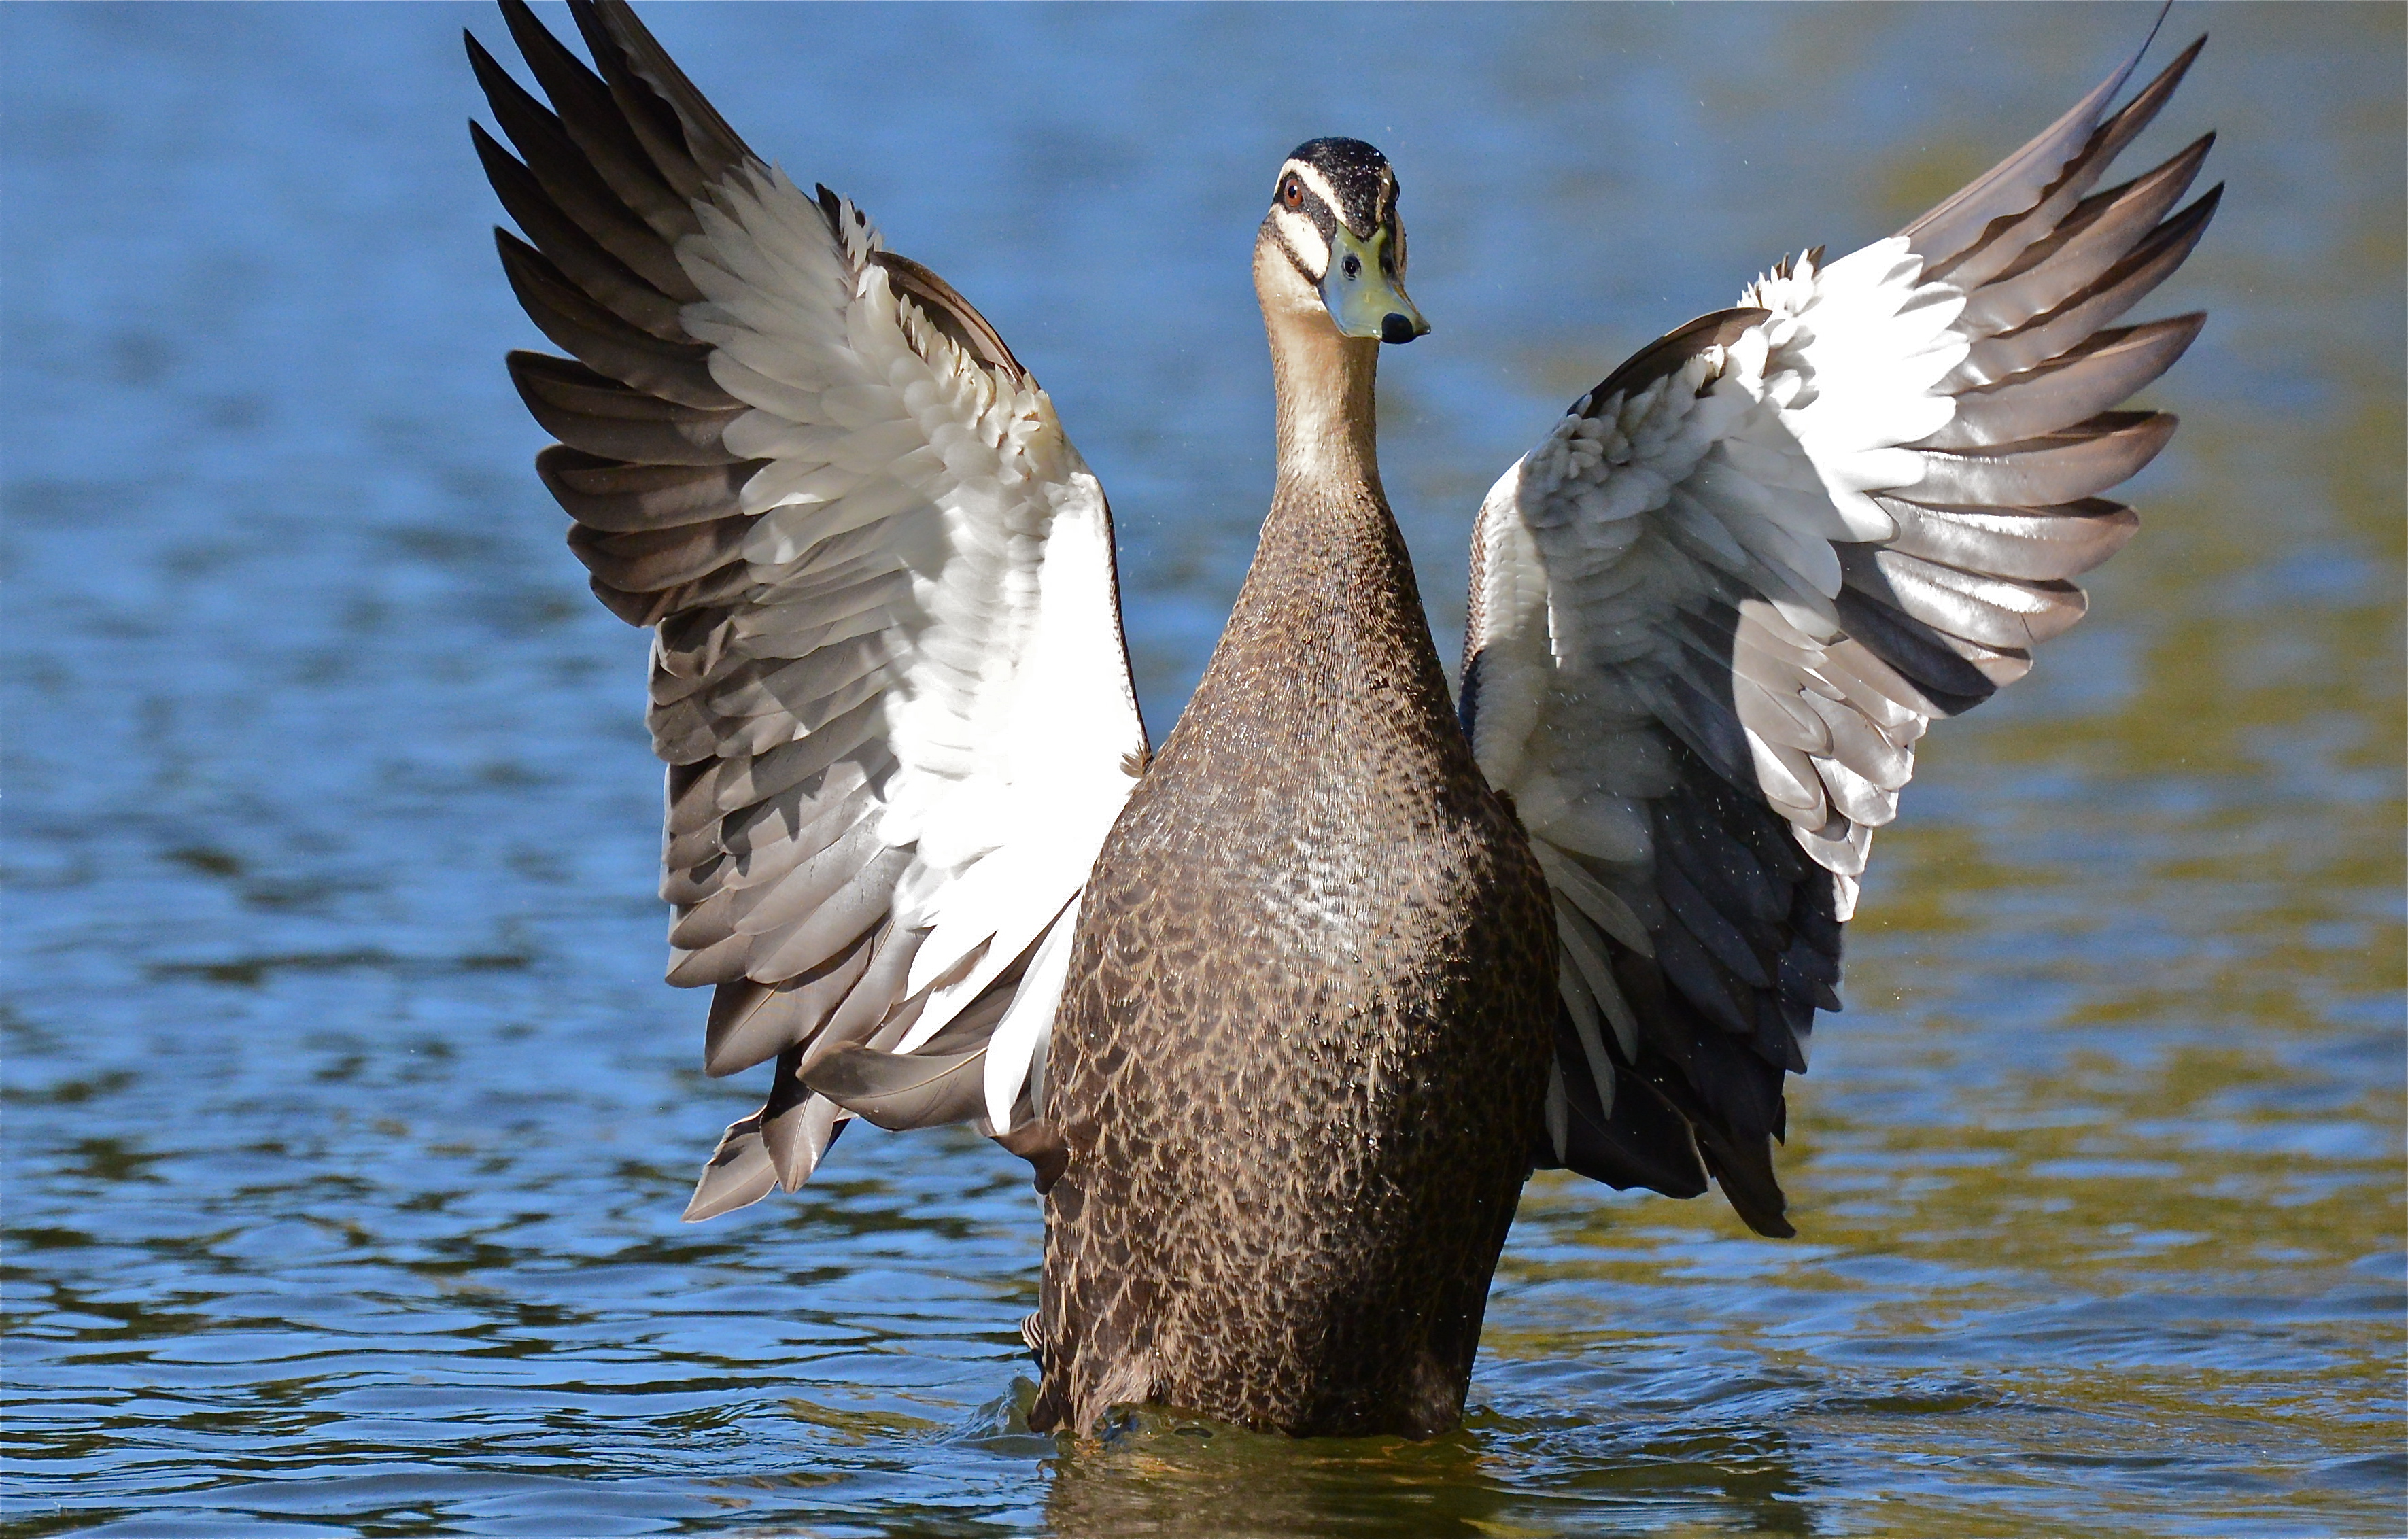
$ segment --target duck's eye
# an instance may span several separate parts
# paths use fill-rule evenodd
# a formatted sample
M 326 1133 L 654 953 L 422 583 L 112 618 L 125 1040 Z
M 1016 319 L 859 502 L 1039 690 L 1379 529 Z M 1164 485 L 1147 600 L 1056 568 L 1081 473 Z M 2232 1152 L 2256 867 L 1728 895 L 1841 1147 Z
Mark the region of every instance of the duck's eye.
M 1303 192 L 1300 180 L 1291 176 L 1283 184 L 1280 195 L 1285 206 L 1291 208 L 1300 207 L 1303 198 Z

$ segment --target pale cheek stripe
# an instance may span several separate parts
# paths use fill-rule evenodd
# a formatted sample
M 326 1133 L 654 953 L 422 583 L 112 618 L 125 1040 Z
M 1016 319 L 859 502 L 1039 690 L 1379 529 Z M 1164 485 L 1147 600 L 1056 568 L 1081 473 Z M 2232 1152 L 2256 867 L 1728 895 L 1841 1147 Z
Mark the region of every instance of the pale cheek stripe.
M 1289 252 L 1305 270 L 1308 278 L 1317 284 L 1327 272 L 1330 251 L 1327 242 L 1314 223 L 1297 211 L 1280 207 L 1272 210 L 1277 229 Z

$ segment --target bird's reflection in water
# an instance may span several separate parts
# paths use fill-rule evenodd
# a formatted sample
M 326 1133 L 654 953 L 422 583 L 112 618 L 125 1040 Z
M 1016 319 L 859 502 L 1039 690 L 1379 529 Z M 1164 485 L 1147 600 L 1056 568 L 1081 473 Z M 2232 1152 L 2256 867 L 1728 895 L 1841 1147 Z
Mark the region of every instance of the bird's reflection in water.
M 1098 1441 L 1057 1444 L 1046 1505 L 1047 1532 L 1063 1539 L 1119 1539 L 1137 1534 L 1230 1539 L 1315 1534 L 1431 1539 L 1587 1531 L 1616 1509 L 1637 1528 L 1701 1524 L 1724 1532 L 1803 1535 L 1813 1531 L 1806 1486 L 1796 1470 L 1785 1435 L 1773 1428 L 1641 1429 L 1563 1418 L 1518 1418 L 1475 1408 L 1456 1433 L 1419 1444 L 1398 1437 L 1300 1440 L 1264 1434 L 1154 1409 L 1124 1412 Z

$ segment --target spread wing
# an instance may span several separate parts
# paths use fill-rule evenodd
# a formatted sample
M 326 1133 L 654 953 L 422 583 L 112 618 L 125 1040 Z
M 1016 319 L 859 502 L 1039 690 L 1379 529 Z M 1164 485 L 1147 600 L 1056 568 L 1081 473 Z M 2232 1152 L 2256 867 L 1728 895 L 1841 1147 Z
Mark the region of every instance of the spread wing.
M 743 144 L 620 0 L 571 0 L 595 68 L 580 63 L 516 0 L 502 0 L 510 33 L 552 107 L 524 93 L 470 37 L 470 59 L 510 150 L 471 129 L 494 189 L 528 241 L 496 232 L 508 278 L 535 322 L 576 361 L 514 352 L 509 365 L 530 411 L 560 442 L 538 456 L 538 472 L 574 520 L 567 538 L 603 602 L 628 622 L 654 628 L 649 723 L 668 769 L 662 896 L 673 905 L 671 983 L 713 988 L 704 1056 L 712 1076 L 777 1060 L 768 1104 L 728 1130 L 686 1213 L 703 1218 L 807 1179 L 844 1119 L 857 1112 L 891 1128 L 970 1120 L 999 1135 L 1030 1119 L 1083 880 L 1147 751 L 1120 628 L 1110 515 L 1099 485 L 1060 430 L 1050 399 L 979 313 L 932 272 L 888 250 L 860 210 L 824 189 L 808 196 Z
M 2132 182 L 2093 192 L 2114 157 L 2149 122 L 2198 51 L 2197 43 L 2118 113 L 2105 114 L 2139 56 L 2016 154 L 1896 235 L 1826 265 L 1814 252 L 1754 284 L 1738 308 L 1695 321 L 1638 354 L 1588 394 L 1489 492 L 1475 528 L 1463 714 L 1484 772 L 1514 800 L 1553 886 L 1561 937 L 1563 1016 L 1548 1101 L 1552 1161 L 1612 1183 L 1693 1196 L 1712 1173 L 1752 1228 L 1788 1234 L 1769 1142 L 1784 1133 L 1783 1076 L 1804 1070 L 1815 1010 L 1838 1010 L 1841 943 L 1874 830 L 1891 820 L 1927 724 L 1969 709 L 2030 667 L 2030 648 L 2078 620 L 2086 601 L 2070 578 L 2111 556 L 2137 527 L 2132 510 L 2100 496 L 2148 463 L 2174 431 L 2172 416 L 2113 409 L 2182 354 L 2204 318 L 2113 324 L 2186 258 L 2214 210 L 2220 188 L 2175 212 L 2209 149 L 2207 137 Z

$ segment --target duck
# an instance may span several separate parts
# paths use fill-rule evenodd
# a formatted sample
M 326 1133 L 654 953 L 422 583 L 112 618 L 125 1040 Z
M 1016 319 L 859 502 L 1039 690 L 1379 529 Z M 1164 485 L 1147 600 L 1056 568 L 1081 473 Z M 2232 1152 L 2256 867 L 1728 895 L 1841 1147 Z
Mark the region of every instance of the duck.
M 648 723 L 666 773 L 663 873 L 672 986 L 709 989 L 702 1066 L 713 1077 L 772 1064 L 766 1104 L 721 1134 L 683 1217 L 704 1220 L 807 1183 L 847 1127 L 969 1127 L 1027 1162 L 1046 1217 L 1030 1427 L 1092 1436 L 1121 1408 L 1152 1404 L 1293 1435 L 1439 1435 L 1460 1424 L 1490 1283 L 1526 1181 L 1542 1168 L 1684 1199 L 1716 1189 L 1757 1234 L 1794 1233 L 1772 1155 L 1820 1014 L 1839 1010 L 1842 948 L 1875 831 L 1892 821 L 1927 726 L 1981 705 L 2086 610 L 2076 578 L 2124 546 L 2139 520 L 2107 493 L 2165 448 L 2175 419 L 2121 404 L 2174 364 L 2204 316 L 2118 323 L 2197 247 L 2222 190 L 2187 199 L 2214 136 L 2103 191 L 2109 166 L 2172 94 L 2205 37 L 2117 106 L 2149 43 L 2015 153 L 1898 232 L 1828 263 L 1820 247 L 1771 265 L 1726 309 L 1677 326 L 1600 378 L 1495 484 L 1473 515 L 1460 692 L 1451 690 L 1378 469 L 1375 380 L 1383 353 L 1420 339 L 1396 168 L 1360 139 L 1312 138 L 1278 166 L 1252 256 L 1276 401 L 1276 481 L 1245 584 L 1189 705 L 1155 747 L 1132 685 L 1109 501 L 1035 377 L 974 305 L 824 184 L 806 192 L 740 138 L 622 0 L 569 0 L 584 59 L 513 0 L 502 19 L 540 97 L 466 38 L 498 136 L 472 122 L 473 148 L 516 232 L 495 230 L 506 281 L 560 355 L 510 351 L 509 378 L 552 444 L 535 462 L 600 603 L 652 635 Z

